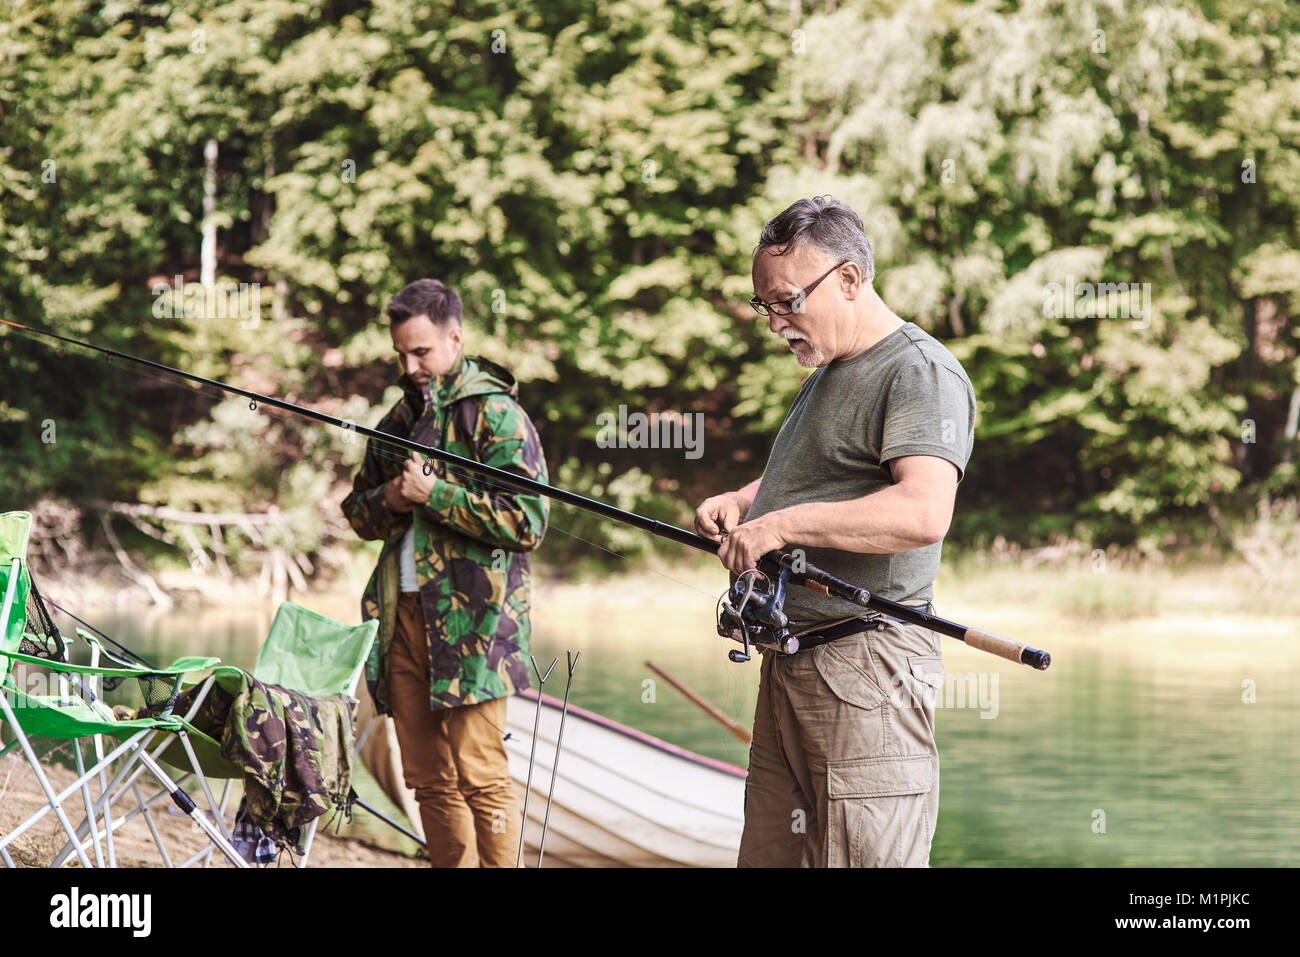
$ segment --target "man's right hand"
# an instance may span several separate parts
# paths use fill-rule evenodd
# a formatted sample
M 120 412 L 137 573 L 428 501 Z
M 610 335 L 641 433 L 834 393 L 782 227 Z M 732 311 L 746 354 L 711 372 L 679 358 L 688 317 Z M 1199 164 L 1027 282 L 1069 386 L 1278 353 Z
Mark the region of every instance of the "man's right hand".
M 728 492 L 707 499 L 697 508 L 695 519 L 695 530 L 699 535 L 720 542 L 722 533 L 729 531 L 741 523 L 747 510 L 738 492 Z
M 392 512 L 405 513 L 413 511 L 413 505 L 401 492 L 401 483 L 402 477 L 400 475 L 384 484 L 384 502 Z

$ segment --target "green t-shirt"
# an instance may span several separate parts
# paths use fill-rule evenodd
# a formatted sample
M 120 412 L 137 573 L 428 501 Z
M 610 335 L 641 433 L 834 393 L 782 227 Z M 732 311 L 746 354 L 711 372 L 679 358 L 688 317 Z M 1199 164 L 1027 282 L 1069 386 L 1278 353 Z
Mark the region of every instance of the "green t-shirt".
M 902 456 L 927 455 L 943 458 L 957 467 L 960 481 L 972 451 L 976 408 L 972 386 L 960 364 L 942 344 L 912 323 L 908 322 L 859 355 L 814 370 L 797 395 L 774 443 L 747 520 L 795 504 L 856 499 L 895 484 L 887 463 Z M 930 599 L 939 566 L 942 542 L 896 554 L 864 554 L 817 547 L 804 548 L 807 561 L 878 596 L 897 601 Z M 848 602 L 791 587 L 785 607 L 793 627 L 849 617 L 862 612 Z

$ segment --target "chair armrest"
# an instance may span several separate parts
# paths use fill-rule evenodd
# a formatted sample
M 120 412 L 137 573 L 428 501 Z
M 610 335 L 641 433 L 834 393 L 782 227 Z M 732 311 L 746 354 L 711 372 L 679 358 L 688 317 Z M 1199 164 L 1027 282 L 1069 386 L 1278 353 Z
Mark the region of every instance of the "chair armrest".
M 63 673 L 109 677 L 137 677 L 155 674 L 161 675 L 195 673 L 211 669 L 220 663 L 220 658 L 189 657 L 177 659 L 171 666 L 164 668 L 147 668 L 143 667 L 132 669 L 77 665 L 11 651 L 0 650 L 0 655 L 14 660 L 44 667 Z

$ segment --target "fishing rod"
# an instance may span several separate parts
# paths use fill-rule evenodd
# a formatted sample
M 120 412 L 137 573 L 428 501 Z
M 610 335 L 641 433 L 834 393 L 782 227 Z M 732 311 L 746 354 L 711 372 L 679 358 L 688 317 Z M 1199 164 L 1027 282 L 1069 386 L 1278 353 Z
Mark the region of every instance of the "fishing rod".
M 870 593 L 807 562 L 800 548 L 790 552 L 772 551 L 760 558 L 757 568 L 742 573 L 719 601 L 718 633 L 742 642 L 744 649 L 729 652 L 731 661 L 749 661 L 750 645 L 772 645 L 790 653 L 798 649 L 798 636 L 792 634 L 783 607 L 787 585 L 801 586 L 822 595 L 837 598 L 865 609 L 960 640 L 975 648 L 1042 671 L 1048 669 L 1051 654 L 985 630 L 966 626 Z M 481 477 L 513 491 L 543 496 L 710 554 L 717 554 L 722 544 L 677 526 L 645 517 L 590 498 L 443 450 L 332 416 L 322 412 L 133 355 L 0 318 L 0 323 L 31 335 L 45 337 L 150 368 L 250 400 L 251 411 L 261 404 L 293 413 L 425 456 L 424 474 L 432 474 L 432 459 Z
M 74 614 L 61 603 L 53 599 L 46 599 L 50 606 L 96 634 L 95 635 L 109 642 L 122 653 L 134 661 L 127 663 L 134 667 L 142 666 L 147 669 L 156 668 L 154 664 L 120 643 L 90 623 Z

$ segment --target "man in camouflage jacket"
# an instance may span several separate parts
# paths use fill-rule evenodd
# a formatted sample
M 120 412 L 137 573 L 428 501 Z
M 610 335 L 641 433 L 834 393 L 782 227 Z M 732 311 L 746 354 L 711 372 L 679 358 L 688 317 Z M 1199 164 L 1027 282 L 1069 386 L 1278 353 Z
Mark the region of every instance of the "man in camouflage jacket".
M 540 543 L 547 524 L 546 498 L 522 494 L 372 439 L 342 510 L 360 537 L 385 543 L 362 599 L 363 617 L 380 619 L 379 634 L 367 666 L 367 680 L 377 711 L 394 716 L 407 786 L 414 788 L 433 866 L 514 866 L 521 824 L 503 741 L 507 697 L 529 685 L 529 551 Z M 388 306 L 392 337 L 405 373 L 399 381 L 405 394 L 376 428 L 543 482 L 549 479 L 535 428 L 517 402 L 518 387 L 509 371 L 483 358 L 463 355 L 459 297 L 437 280 L 418 280 L 399 293 Z

